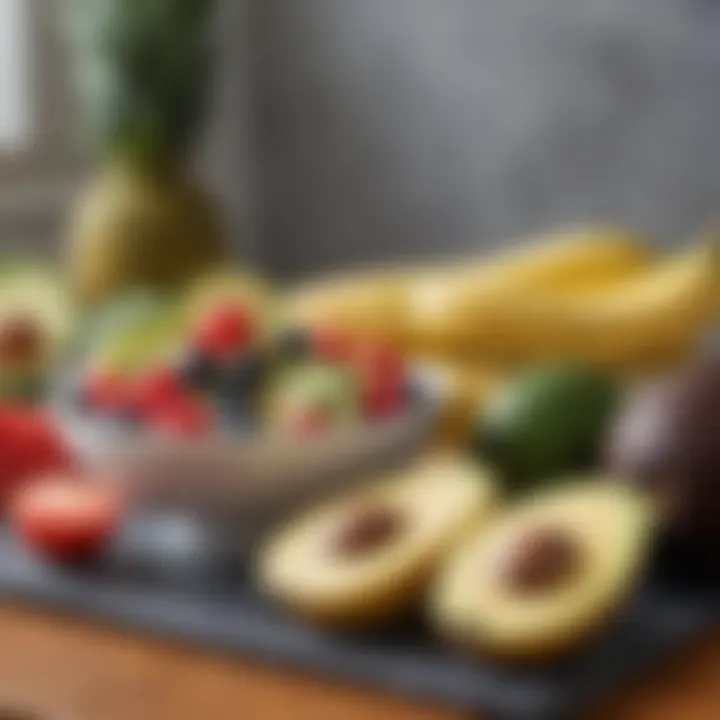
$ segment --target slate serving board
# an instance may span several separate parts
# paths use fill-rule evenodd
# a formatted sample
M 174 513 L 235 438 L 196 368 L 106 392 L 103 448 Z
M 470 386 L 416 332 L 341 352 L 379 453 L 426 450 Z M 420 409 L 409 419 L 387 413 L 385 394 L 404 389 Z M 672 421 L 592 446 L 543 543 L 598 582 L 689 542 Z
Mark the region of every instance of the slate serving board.
M 377 637 L 341 637 L 309 629 L 281 617 L 253 593 L 244 564 L 231 556 L 207 527 L 186 518 L 144 515 L 132 519 L 109 557 L 95 567 L 63 569 L 46 565 L 17 544 L 7 530 L 0 530 L 0 595 L 175 640 L 194 643 L 271 663 L 321 674 L 460 709 L 481 711 L 503 720 L 561 720 L 577 718 L 584 709 L 713 627 L 717 620 L 717 597 L 708 593 L 682 594 L 654 581 L 641 590 L 611 630 L 589 649 L 562 664 L 535 670 L 515 671 L 453 657 L 436 644 L 417 621 Z

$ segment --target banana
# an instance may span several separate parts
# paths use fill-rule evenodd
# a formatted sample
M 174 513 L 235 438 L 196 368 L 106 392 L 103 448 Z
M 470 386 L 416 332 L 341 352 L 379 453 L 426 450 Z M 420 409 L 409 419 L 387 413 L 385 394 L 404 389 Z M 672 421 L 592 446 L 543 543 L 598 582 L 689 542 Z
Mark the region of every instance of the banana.
M 340 327 L 354 333 L 378 336 L 401 345 L 405 345 L 405 295 L 408 278 L 426 270 L 409 271 L 405 272 L 387 270 L 337 276 L 314 282 L 288 293 L 284 301 L 284 321 L 291 325 Z
M 718 263 L 718 245 L 714 242 L 658 262 L 646 272 L 604 288 L 575 294 L 534 289 L 524 292 L 509 288 L 486 288 L 476 293 L 450 292 L 426 307 L 423 318 L 425 325 L 424 349 L 452 355 L 524 363 L 561 358 L 618 368 L 643 367 L 676 359 L 691 350 L 704 327 L 717 320 L 719 304 Z
M 637 273 L 650 262 L 650 254 L 642 242 L 633 233 L 613 228 L 577 228 L 543 236 L 492 258 L 469 257 L 405 269 L 392 269 L 339 276 L 313 283 L 288 294 L 285 299 L 286 317 L 294 323 L 339 325 L 353 332 L 377 335 L 390 340 L 402 347 L 413 349 L 419 329 L 421 351 L 428 329 L 424 324 L 424 310 L 459 292 L 471 297 L 513 288 L 566 288 L 570 290 L 597 286 Z
M 650 266 L 653 258 L 646 246 L 634 235 L 625 231 L 608 228 L 570 230 L 542 237 L 532 244 L 525 243 L 482 265 L 472 266 L 463 271 L 419 279 L 409 288 L 406 300 L 407 345 L 412 352 L 437 357 L 456 357 L 473 356 L 477 338 L 484 338 L 488 328 L 495 325 L 494 318 L 498 303 L 523 294 L 543 292 L 568 297 L 592 292 L 638 276 Z

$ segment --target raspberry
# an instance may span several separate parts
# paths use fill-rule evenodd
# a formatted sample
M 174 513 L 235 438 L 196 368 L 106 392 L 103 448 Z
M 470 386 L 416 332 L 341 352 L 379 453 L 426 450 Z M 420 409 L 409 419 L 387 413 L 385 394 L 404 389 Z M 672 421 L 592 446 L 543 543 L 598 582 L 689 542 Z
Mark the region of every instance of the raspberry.
M 365 340 L 358 345 L 354 357 L 354 363 L 359 379 L 364 412 L 368 417 L 376 419 L 385 418 L 397 412 L 405 401 L 407 382 L 407 373 L 403 356 L 387 343 L 374 340 Z
M 406 396 L 406 385 L 403 377 L 385 376 L 378 374 L 370 374 L 363 382 L 361 390 L 362 407 L 365 416 L 371 419 L 382 419 L 390 417 L 398 412 L 404 404 Z
M 83 384 L 82 393 L 84 402 L 88 404 L 91 409 L 103 412 L 109 412 L 116 411 L 126 406 L 129 400 L 128 383 L 122 375 L 113 371 L 99 368 L 95 368 L 90 371 Z
M 160 410 L 151 419 L 152 426 L 163 435 L 180 438 L 197 438 L 206 435 L 213 426 L 213 412 L 203 403 L 191 398 L 178 398 Z
M 224 361 L 229 359 L 247 348 L 253 339 L 255 332 L 255 324 L 251 313 L 245 308 L 239 305 L 227 305 L 219 308 L 206 316 L 199 326 L 195 335 L 193 345 L 213 359 Z
M 187 394 L 187 390 L 182 380 L 172 368 L 162 366 L 151 369 L 139 377 L 133 384 L 131 390 L 131 407 L 142 415 L 154 413 Z

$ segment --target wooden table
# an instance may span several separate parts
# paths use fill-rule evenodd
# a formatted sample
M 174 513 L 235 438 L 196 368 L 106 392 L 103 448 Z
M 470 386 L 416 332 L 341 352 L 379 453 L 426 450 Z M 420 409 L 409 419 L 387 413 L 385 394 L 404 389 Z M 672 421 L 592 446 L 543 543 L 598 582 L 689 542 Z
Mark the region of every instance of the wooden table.
M 268 669 L 214 655 L 190 651 L 67 619 L 40 614 L 12 607 L 0 608 L 0 704 L 36 711 L 39 720 L 471 720 L 468 714 L 421 706 L 368 691 Z M 713 636 L 622 696 L 611 700 L 591 716 L 591 720 L 720 720 L 720 636 Z

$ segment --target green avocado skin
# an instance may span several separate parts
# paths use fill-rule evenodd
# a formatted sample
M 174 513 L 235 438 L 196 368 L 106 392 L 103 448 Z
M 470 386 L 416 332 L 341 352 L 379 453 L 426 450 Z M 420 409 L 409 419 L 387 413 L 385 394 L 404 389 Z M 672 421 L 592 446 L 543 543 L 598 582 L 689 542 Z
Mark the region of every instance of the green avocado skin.
M 475 452 L 497 467 L 510 490 L 521 490 L 548 482 L 566 473 L 589 467 L 595 462 L 607 427 L 614 413 L 618 397 L 618 388 L 613 378 L 587 368 L 566 364 L 555 364 L 532 369 L 498 392 L 477 422 L 474 441 Z

